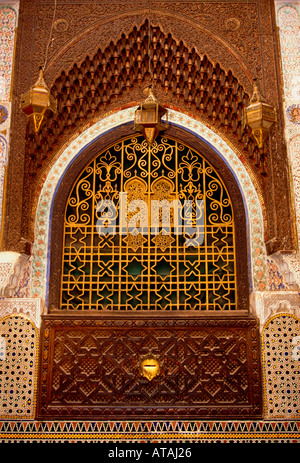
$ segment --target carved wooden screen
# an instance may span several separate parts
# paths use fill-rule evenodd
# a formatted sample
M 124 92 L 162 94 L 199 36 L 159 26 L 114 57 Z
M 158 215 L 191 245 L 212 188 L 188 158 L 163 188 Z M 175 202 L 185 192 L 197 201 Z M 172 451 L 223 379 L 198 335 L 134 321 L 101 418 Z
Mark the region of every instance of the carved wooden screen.
M 211 310 L 216 311 L 233 310 L 237 309 L 237 290 L 235 258 L 235 238 L 233 210 L 230 197 L 220 177 L 210 163 L 193 149 L 172 138 L 158 137 L 151 148 L 141 135 L 125 138 L 98 154 L 80 174 L 70 193 L 65 210 L 61 289 L 61 310 L 121 310 L 125 311 L 148 310 Z M 179 207 L 165 207 L 171 204 Z M 122 215 L 127 215 L 127 223 Z

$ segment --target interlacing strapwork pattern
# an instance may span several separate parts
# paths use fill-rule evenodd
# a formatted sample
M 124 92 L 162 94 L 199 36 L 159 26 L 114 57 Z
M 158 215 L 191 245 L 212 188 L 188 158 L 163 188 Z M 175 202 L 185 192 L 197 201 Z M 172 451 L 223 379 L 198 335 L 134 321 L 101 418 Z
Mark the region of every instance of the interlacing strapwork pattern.
M 143 325 L 132 327 L 132 319 L 116 320 L 85 318 L 85 321 L 71 317 L 66 321 L 50 319 L 45 319 L 45 332 L 42 361 L 40 416 L 50 416 L 60 418 L 85 417 L 124 417 L 183 416 L 187 417 L 196 416 L 248 416 L 259 415 L 260 403 L 260 390 L 257 360 L 252 353 L 257 341 L 254 320 L 241 320 L 239 328 L 235 327 L 230 316 L 226 328 L 219 320 L 219 316 L 209 321 L 202 319 L 198 322 L 185 319 L 185 326 L 178 327 L 169 321 L 162 322 L 165 326 L 155 327 L 155 322 L 145 321 Z M 150 352 L 160 359 L 160 374 L 150 381 L 139 373 L 140 363 L 139 359 Z
M 231 310 L 236 308 L 235 240 L 233 210 L 227 190 L 213 167 L 200 155 L 192 149 L 171 138 L 159 137 L 151 148 L 141 136 L 133 136 L 111 146 L 97 156 L 83 171 L 75 183 L 68 199 L 65 214 L 63 260 L 61 284 L 61 308 L 72 310 L 115 310 Z M 113 202 L 116 211 L 105 208 L 106 214 L 116 215 L 115 225 L 108 234 L 99 234 L 96 226 L 104 211 L 99 206 L 108 200 Z M 181 205 L 178 215 L 175 208 L 170 207 L 170 230 L 164 227 L 164 216 L 166 209 L 153 207 L 156 202 Z M 126 200 L 127 225 L 134 219 L 137 227 L 132 231 L 120 227 L 125 194 Z M 143 202 L 146 211 L 129 207 L 136 200 Z M 153 230 L 153 216 L 157 214 L 159 226 Z M 193 235 L 186 225 L 198 228 L 198 235 Z
M 32 322 L 22 316 L 9 316 L 0 320 L 0 337 L 2 349 L 2 354 L 0 360 L 0 416 L 3 418 L 33 418 L 35 405 L 34 401 L 36 384 L 37 352 L 38 341 L 36 331 Z

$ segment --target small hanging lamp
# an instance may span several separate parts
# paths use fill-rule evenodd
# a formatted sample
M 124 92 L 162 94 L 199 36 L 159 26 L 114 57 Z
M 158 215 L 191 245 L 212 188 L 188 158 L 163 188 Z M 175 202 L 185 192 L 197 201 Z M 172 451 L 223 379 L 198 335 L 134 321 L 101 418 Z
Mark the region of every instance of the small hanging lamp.
M 55 99 L 50 93 L 49 89 L 46 84 L 44 78 L 44 72 L 42 66 L 39 72 L 39 76 L 37 80 L 33 86 L 29 90 L 29 91 L 21 95 L 21 102 L 20 106 L 27 116 L 29 120 L 32 120 L 34 127 L 35 131 L 38 132 L 45 117 L 52 113 L 55 113 L 57 109 L 57 104 Z
M 148 144 L 152 145 L 160 131 L 165 131 L 168 127 L 168 113 L 167 109 L 158 102 L 156 98 L 151 89 L 150 88 L 149 94 L 145 101 L 138 107 L 135 113 L 134 130 L 142 132 Z M 165 122 L 162 121 L 163 115 L 167 117 Z
M 252 135 L 257 143 L 258 147 L 262 150 L 265 142 L 274 123 L 277 122 L 276 109 L 267 103 L 267 102 L 260 92 L 258 83 L 257 79 L 254 79 L 253 84 L 253 94 L 249 104 L 244 111 L 244 125 L 248 125 L 252 130 Z

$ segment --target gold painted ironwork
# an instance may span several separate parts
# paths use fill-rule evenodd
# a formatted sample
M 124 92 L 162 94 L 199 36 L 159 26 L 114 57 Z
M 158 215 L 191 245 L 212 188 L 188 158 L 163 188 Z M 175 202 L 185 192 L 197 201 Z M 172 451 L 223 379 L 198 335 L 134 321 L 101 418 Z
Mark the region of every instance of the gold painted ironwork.
M 221 179 L 210 163 L 194 150 L 172 138 L 159 135 L 151 147 L 141 135 L 123 139 L 97 155 L 82 172 L 73 187 L 67 202 L 64 221 L 64 237 L 61 286 L 61 309 L 72 310 L 121 310 L 125 311 L 150 310 L 236 310 L 237 283 L 235 261 L 235 239 L 233 209 L 229 195 Z M 202 244 L 193 241 L 182 226 L 182 233 L 175 233 L 176 217 L 171 208 L 170 234 L 165 234 L 161 229 L 155 234 L 151 233 L 151 222 L 149 213 L 148 223 L 141 223 L 141 230 L 149 233 L 120 234 L 120 193 L 127 193 L 127 203 L 136 199 L 143 200 L 150 207 L 151 200 L 192 201 L 190 210 L 191 224 L 195 222 L 196 213 L 204 214 L 203 228 L 204 238 Z M 97 212 L 97 203 L 107 200 L 113 201 L 117 212 L 115 233 L 99 235 L 95 225 L 102 213 Z M 204 206 L 200 212 L 195 210 L 195 200 L 202 201 Z M 128 212 L 128 221 L 136 213 Z M 162 218 L 160 210 L 160 223 Z

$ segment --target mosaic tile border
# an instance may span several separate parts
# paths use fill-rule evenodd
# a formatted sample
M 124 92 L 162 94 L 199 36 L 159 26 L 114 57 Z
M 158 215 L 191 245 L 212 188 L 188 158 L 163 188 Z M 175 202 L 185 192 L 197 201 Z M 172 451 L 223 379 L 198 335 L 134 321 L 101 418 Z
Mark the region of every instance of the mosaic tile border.
M 33 250 L 31 296 L 47 300 L 47 278 L 49 261 L 48 257 L 51 214 L 51 210 L 57 185 L 72 162 L 82 151 L 87 145 L 106 132 L 126 123 L 133 123 L 135 108 L 128 108 L 109 115 L 80 134 L 60 155 L 48 174 L 41 191 L 37 208 L 35 222 L 35 233 L 36 239 Z M 245 202 L 248 219 L 250 248 L 251 256 L 252 288 L 261 291 L 267 289 L 267 266 L 263 232 L 263 216 L 261 206 L 257 192 L 247 171 L 241 160 L 238 156 L 222 138 L 200 122 L 185 114 L 170 109 L 169 114 L 169 122 L 194 133 L 215 149 L 233 172 L 240 186 Z
M 0 442 L 111 442 L 137 443 L 148 442 L 180 442 L 184 443 L 219 442 L 279 442 L 300 443 L 300 422 L 279 422 L 247 421 L 243 422 L 233 421 L 208 421 L 204 422 L 198 421 L 167 421 L 113 421 L 98 422 L 84 421 L 36 421 L 32 422 L 0 421 Z

